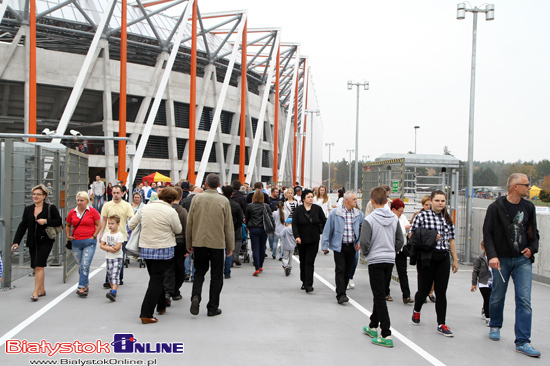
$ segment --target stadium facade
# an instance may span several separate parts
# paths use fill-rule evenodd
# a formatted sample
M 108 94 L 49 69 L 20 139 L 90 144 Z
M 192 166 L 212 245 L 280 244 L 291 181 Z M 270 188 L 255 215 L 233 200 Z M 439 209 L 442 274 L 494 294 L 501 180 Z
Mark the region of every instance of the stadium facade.
M 210 14 L 200 14 L 200 3 L 193 9 L 194 1 L 127 1 L 127 37 L 121 34 L 121 2 L 113 0 L 4 0 L 0 4 L 0 133 L 39 133 L 45 129 L 57 131 L 56 135 L 68 135 L 69 130 L 87 136 L 117 137 L 122 127 L 119 117 L 121 101 L 125 99 L 126 135 L 134 141 L 135 152 L 130 147 L 125 164 L 137 179 L 156 171 L 177 180 L 188 177 L 202 181 L 209 172 L 219 173 L 223 182 L 245 177 L 246 181 L 283 182 L 287 185 L 297 179 L 306 185 L 319 185 L 321 180 L 322 118 L 315 117 L 314 136 L 307 130 L 310 116 L 305 110 L 318 108 L 307 58 L 301 55 L 299 43 L 286 43 L 281 40 L 281 30 L 276 28 L 247 29 L 247 11 L 226 11 Z M 111 140 L 63 140 L 62 143 L 90 155 L 90 176 L 101 175 L 111 182 L 121 176 L 118 171 L 119 159 L 118 143 Z M 121 91 L 121 55 L 126 47 L 126 99 Z M 36 97 L 33 97 L 33 24 L 36 24 Z M 32 5 L 36 6 L 36 22 L 30 17 Z M 311 164 L 313 168 L 313 184 L 309 182 Z M 240 127 L 245 126 L 244 146 Z M 310 151 L 316 151 L 310 164 Z M 190 130 L 194 114 L 195 128 Z M 244 161 L 240 155 L 245 145 Z

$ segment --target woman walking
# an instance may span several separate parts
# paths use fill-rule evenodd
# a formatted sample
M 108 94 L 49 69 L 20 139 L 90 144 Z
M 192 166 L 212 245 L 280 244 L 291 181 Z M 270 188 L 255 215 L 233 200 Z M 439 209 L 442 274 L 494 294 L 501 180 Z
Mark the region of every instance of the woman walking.
M 169 260 L 174 257 L 176 243 L 175 234 L 182 233 L 182 226 L 177 212 L 171 205 L 178 200 L 178 192 L 172 187 L 162 188 L 157 199 L 146 205 L 133 216 L 129 223 L 129 227 L 132 231 L 141 222 L 141 230 L 139 239 L 140 257 L 145 259 L 147 270 L 150 277 L 147 289 L 141 306 L 140 319 L 143 324 L 157 323 L 158 319 L 154 316 L 155 306 L 160 316 L 166 312 L 165 290 L 163 284 L 167 265 Z
M 43 184 L 33 187 L 32 194 L 33 204 L 25 207 L 22 217 L 22 220 L 17 229 L 11 249 L 12 252 L 19 248 L 19 244 L 23 238 L 24 234 L 28 231 L 26 245 L 28 247 L 31 260 L 31 266 L 34 270 L 35 276 L 35 286 L 31 298 L 32 301 L 37 301 L 39 297 L 45 296 L 46 294 L 44 281 L 45 279 L 44 269 L 47 265 L 47 260 L 52 248 L 55 239 L 50 239 L 46 233 L 47 226 L 56 227 L 62 225 L 62 220 L 56 206 L 44 202 L 48 195 L 48 190 Z
M 294 235 L 298 249 L 300 262 L 300 278 L 302 282 L 302 288 L 308 293 L 313 291 L 314 263 L 319 247 L 319 240 L 326 221 L 326 217 L 323 212 L 322 208 L 313 204 L 314 197 L 311 190 L 307 189 L 302 192 L 303 205 L 297 207 L 292 217 L 292 226 Z
M 427 259 L 425 253 L 417 260 L 418 288 L 415 298 L 412 320 L 414 325 L 420 324 L 420 312 L 425 299 L 434 283 L 436 298 L 435 303 L 438 327 L 438 333 L 451 338 L 453 334 L 446 324 L 446 315 L 447 305 L 446 292 L 449 280 L 451 263 L 449 255 L 449 251 L 452 257 L 452 270 L 455 274 L 458 269 L 458 263 L 456 251 L 454 225 L 451 218 L 446 209 L 446 196 L 444 192 L 438 190 L 431 193 L 432 208 L 421 212 L 416 215 L 411 227 L 412 238 L 413 242 L 423 228 L 429 232 L 436 231 L 433 250 L 429 253 Z M 413 243 L 413 252 L 415 246 Z
M 89 270 L 95 251 L 97 243 L 97 236 L 101 228 L 101 219 L 100 215 L 96 209 L 89 206 L 90 200 L 86 192 L 82 191 L 77 193 L 76 198 L 77 204 L 76 208 L 70 211 L 67 217 L 65 230 L 67 238 L 72 242 L 72 253 L 79 268 L 79 278 L 78 289 L 76 294 L 81 297 L 86 297 L 89 292 Z
M 252 203 L 247 205 L 246 209 L 245 218 L 247 228 L 249 229 L 255 269 L 253 276 L 258 276 L 263 270 L 263 265 L 265 257 L 266 248 L 267 234 L 264 229 L 264 212 L 266 210 L 274 228 L 275 226 L 271 210 L 268 205 L 264 202 L 264 194 L 260 189 L 256 189 L 252 197 Z

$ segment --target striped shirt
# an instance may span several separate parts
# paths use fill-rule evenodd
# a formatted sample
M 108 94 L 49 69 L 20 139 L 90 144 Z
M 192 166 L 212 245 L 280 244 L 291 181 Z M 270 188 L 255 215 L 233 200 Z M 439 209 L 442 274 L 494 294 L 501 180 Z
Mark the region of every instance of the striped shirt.
M 415 216 L 411 227 L 410 232 L 414 232 L 415 229 L 422 227 L 429 230 L 436 230 L 441 237 L 436 246 L 435 250 L 449 250 L 450 248 L 449 240 L 454 239 L 455 237 L 455 229 L 453 224 L 448 224 L 443 216 L 442 212 L 436 213 L 431 210 L 426 210 L 420 212 Z
M 140 257 L 144 259 L 159 260 L 166 260 L 170 259 L 174 257 L 174 247 L 162 248 L 156 248 L 158 249 L 150 248 L 141 248 L 140 246 Z
M 355 242 L 355 234 L 353 228 L 353 207 L 351 210 L 347 210 L 346 206 L 342 206 L 344 215 L 345 223 L 342 241 L 342 243 L 347 244 L 351 244 Z

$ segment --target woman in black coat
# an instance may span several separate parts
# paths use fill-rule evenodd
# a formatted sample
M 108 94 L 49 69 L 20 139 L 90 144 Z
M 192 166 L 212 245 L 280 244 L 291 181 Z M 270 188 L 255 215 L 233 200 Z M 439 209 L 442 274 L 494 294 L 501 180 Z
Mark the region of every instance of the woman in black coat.
M 266 254 L 266 248 L 267 234 L 264 229 L 264 208 L 269 216 L 274 228 L 274 223 L 271 210 L 268 205 L 264 201 L 264 194 L 260 189 L 256 189 L 252 197 L 252 202 L 246 206 L 245 218 L 247 227 L 250 233 L 251 244 L 255 269 L 253 276 L 258 276 L 263 270 L 263 265 Z
M 320 206 L 313 204 L 314 196 L 311 190 L 305 189 L 302 194 L 303 205 L 298 206 L 295 210 L 292 216 L 292 228 L 298 249 L 300 262 L 300 278 L 302 282 L 302 288 L 308 293 L 313 291 L 314 265 L 315 260 L 319 247 L 319 240 L 326 221 L 326 218 L 322 209 Z
M 39 297 L 46 295 L 44 284 L 44 269 L 47 265 L 47 260 L 52 248 L 55 239 L 50 239 L 46 233 L 46 226 L 56 227 L 62 225 L 62 219 L 56 207 L 44 202 L 49 192 L 43 184 L 35 186 L 32 190 L 32 197 L 34 204 L 25 207 L 21 221 L 16 232 L 11 250 L 17 250 L 22 239 L 26 231 L 28 231 L 26 245 L 29 249 L 29 253 L 31 258 L 31 267 L 34 268 L 35 276 L 35 286 L 31 298 L 32 301 L 37 301 Z M 50 215 L 48 218 L 48 210 Z

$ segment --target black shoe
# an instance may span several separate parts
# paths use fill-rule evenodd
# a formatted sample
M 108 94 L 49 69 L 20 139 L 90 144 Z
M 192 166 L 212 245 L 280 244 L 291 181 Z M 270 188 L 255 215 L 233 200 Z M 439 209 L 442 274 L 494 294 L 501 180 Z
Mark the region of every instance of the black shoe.
M 285 276 L 289 276 L 291 272 L 291 269 L 288 267 L 284 269 L 285 275 Z
M 114 302 L 115 300 L 116 302 L 116 294 L 115 294 L 110 291 L 106 294 L 106 297 L 110 300 Z
M 409 297 L 407 298 L 403 298 L 403 303 L 405 304 L 414 303 L 414 300 Z
M 216 316 L 222 314 L 222 310 L 218 308 L 219 309 L 217 309 L 213 311 L 208 311 L 207 316 L 211 317 Z
M 309 293 L 314 291 L 314 288 L 312 287 L 308 287 L 305 289 L 306 293 Z
M 230 279 L 231 277 L 231 275 L 225 275 L 224 278 L 226 279 Z
M 189 281 L 190 279 L 190 275 L 188 274 L 187 273 L 184 277 L 184 281 Z
M 182 295 L 175 295 L 177 296 L 173 296 L 172 299 L 172 300 L 177 301 L 182 299 Z
M 240 261 L 236 261 L 234 262 L 236 266 L 241 266 L 241 262 Z
M 110 283 L 109 282 L 105 282 L 103 285 L 104 288 L 109 289 L 110 289 Z
M 346 302 L 349 302 L 349 298 L 345 295 L 343 295 L 337 300 L 338 304 L 342 304 Z
M 166 307 L 170 307 L 171 305 L 171 299 L 170 299 L 171 297 L 169 293 L 166 293 L 165 296 Z
M 279 258 L 279 261 L 282 261 L 282 258 Z
M 190 313 L 193 315 L 198 315 L 199 313 L 199 305 L 200 301 L 198 296 L 196 294 L 194 297 L 193 295 L 191 302 Z
M 120 283 L 119 285 L 123 285 L 124 283 L 122 279 L 121 278 Z
M 301 287 L 301 290 L 305 290 L 305 286 L 303 284 Z

